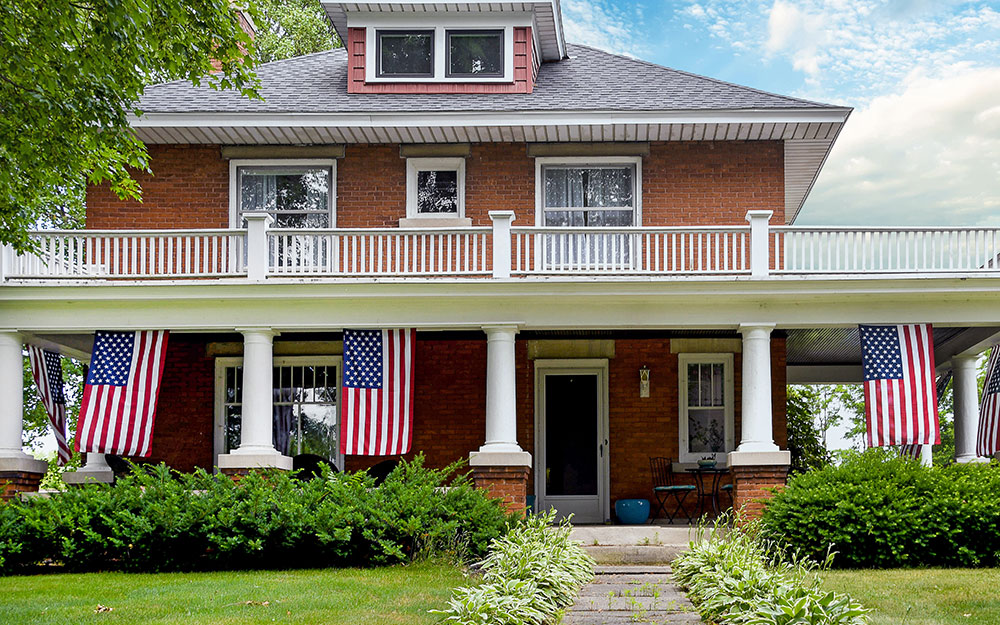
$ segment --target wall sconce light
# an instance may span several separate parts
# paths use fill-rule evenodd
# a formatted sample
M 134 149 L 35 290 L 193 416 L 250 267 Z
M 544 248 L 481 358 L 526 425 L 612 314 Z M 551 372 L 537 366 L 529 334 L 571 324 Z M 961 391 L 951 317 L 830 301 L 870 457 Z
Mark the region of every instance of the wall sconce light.
M 644 365 L 639 369 L 639 394 L 640 398 L 648 398 L 650 391 L 650 369 Z

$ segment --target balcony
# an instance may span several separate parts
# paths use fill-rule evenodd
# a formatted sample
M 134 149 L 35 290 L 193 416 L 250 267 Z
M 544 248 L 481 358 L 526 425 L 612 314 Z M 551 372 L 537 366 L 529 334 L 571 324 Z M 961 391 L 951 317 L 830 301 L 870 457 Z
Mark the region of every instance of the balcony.
M 454 278 L 477 280 L 640 277 L 657 280 L 782 278 L 981 276 L 1000 275 L 1000 228 L 831 228 L 768 225 L 769 211 L 753 211 L 747 215 L 748 224 L 712 227 L 649 227 L 599 228 L 514 227 L 512 212 L 492 212 L 493 227 L 404 229 L 339 229 L 305 230 L 269 229 L 266 216 L 251 216 L 247 229 L 111 231 L 40 231 L 30 234 L 36 251 L 20 255 L 5 247 L 0 258 L 0 278 L 6 283 L 230 279 L 240 281 L 317 278 L 365 281 L 380 279 L 415 280 Z

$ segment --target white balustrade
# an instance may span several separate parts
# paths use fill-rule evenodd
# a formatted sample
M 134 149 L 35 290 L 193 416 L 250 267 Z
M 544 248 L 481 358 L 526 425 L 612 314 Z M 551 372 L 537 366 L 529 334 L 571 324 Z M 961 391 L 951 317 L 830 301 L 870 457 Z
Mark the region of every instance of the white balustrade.
M 490 273 L 491 229 L 478 227 L 451 229 L 348 229 L 326 230 L 270 230 L 270 270 L 272 275 L 328 275 L 348 277 L 371 276 L 442 276 L 485 275 Z
M 663 228 L 632 227 L 626 228 L 553 227 L 542 228 L 532 227 L 512 228 L 512 274 L 542 274 L 749 274 L 749 227 L 737 227 Z
M 211 277 L 235 276 L 245 272 L 244 251 L 245 233 L 239 230 L 163 230 L 117 231 L 74 230 L 70 231 L 43 231 L 30 234 L 36 250 L 16 256 L 9 247 L 4 250 L 4 273 L 6 278 L 71 278 L 75 279 Z
M 18 255 L 7 246 L 0 251 L 0 281 L 26 279 L 155 279 L 245 277 L 258 281 L 274 277 L 315 276 L 352 278 L 391 277 L 434 277 L 521 278 L 540 275 L 750 276 L 764 279 L 775 275 L 960 274 L 1000 272 L 1000 228 L 829 228 L 768 225 L 764 214 L 753 215 L 752 225 L 705 227 L 511 227 L 508 213 L 495 212 L 493 227 L 404 229 L 269 229 L 262 220 L 248 230 L 42 231 L 31 234 L 35 250 Z
M 988 228 L 814 228 L 791 226 L 771 227 L 774 255 L 774 273 L 807 274 L 937 273 L 1000 272 L 1000 229 Z

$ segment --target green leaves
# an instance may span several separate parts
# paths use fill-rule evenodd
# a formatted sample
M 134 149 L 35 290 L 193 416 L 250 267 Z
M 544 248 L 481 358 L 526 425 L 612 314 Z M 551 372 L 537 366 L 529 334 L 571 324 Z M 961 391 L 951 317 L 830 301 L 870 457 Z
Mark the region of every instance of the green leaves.
M 322 478 L 302 482 L 283 472 L 253 472 L 235 483 L 227 476 L 207 473 L 175 474 L 163 465 L 142 468 L 111 486 L 92 484 L 47 498 L 33 498 L 0 506 L 0 571 L 8 572 L 49 559 L 72 569 L 145 571 L 277 567 L 315 567 L 396 563 L 423 557 L 483 557 L 489 541 L 506 531 L 508 516 L 502 506 L 459 476 L 445 489 L 456 467 L 440 470 L 426 469 L 419 458 L 399 466 L 380 487 L 364 472 L 349 474 L 328 473 Z
M 212 88 L 237 90 L 249 97 L 256 97 L 257 81 L 252 71 L 253 42 L 240 26 L 236 9 L 226 0 L 84 0 L 55 6 L 40 0 L 10 0 L 0 4 L 0 241 L 22 250 L 28 248 L 27 230 L 60 213 L 59 200 L 86 178 L 90 184 L 106 183 L 122 198 L 138 198 L 140 192 L 131 172 L 148 168 L 146 149 L 131 131 L 129 117 L 140 113 L 135 106 L 146 84 L 170 80 L 206 81 Z
M 259 64 L 327 50 L 342 46 L 329 24 L 324 11 L 318 0 L 253 0 L 258 12 L 257 23 L 261 30 L 256 38 L 256 58 Z
M 594 562 L 583 550 L 579 542 L 569 540 L 571 527 L 567 520 L 553 527 L 555 511 L 522 519 L 509 533 L 491 542 L 489 555 L 481 564 L 484 583 L 476 587 L 455 589 L 447 609 L 433 612 L 444 615 L 443 621 L 457 625 L 542 625 L 555 622 L 560 611 L 571 605 L 582 586 L 592 580 Z
M 927 468 L 915 461 L 897 458 L 894 453 L 878 449 L 851 456 L 839 466 L 833 466 L 791 477 L 785 490 L 771 499 L 765 511 L 763 521 L 767 535 L 811 558 L 820 559 L 831 545 L 838 551 L 837 565 L 850 568 L 880 568 L 926 566 L 997 566 L 1000 547 L 1000 471 L 991 465 L 969 464 Z
M 710 539 L 692 543 L 690 550 L 680 555 L 672 564 L 675 579 L 689 590 L 689 596 L 706 622 L 739 625 L 863 625 L 868 622 L 866 609 L 845 595 L 822 591 L 818 574 L 823 568 L 763 538 L 756 523 L 741 523 L 729 528 L 721 521 L 715 525 Z M 825 567 L 831 561 L 827 557 Z

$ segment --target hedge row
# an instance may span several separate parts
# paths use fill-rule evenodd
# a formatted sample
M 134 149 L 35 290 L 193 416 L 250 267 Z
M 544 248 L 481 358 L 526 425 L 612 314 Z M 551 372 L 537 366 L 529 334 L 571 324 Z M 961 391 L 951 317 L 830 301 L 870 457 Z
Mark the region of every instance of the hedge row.
M 45 562 L 63 564 L 67 570 L 107 570 L 148 571 L 312 567 L 391 564 L 410 560 L 423 554 L 451 554 L 467 560 L 483 557 L 491 540 L 505 533 L 510 518 L 500 503 L 474 488 L 468 475 L 456 475 L 458 464 L 439 471 L 425 468 L 420 458 L 400 464 L 380 486 L 366 472 L 331 474 L 305 482 L 283 472 L 255 472 L 236 482 L 225 476 L 206 473 L 178 474 L 162 465 L 122 478 L 113 486 L 92 484 L 47 498 L 30 498 L 0 506 L 0 572 L 7 573 Z
M 769 537 L 810 558 L 821 562 L 830 547 L 836 552 L 835 566 L 847 568 L 880 568 L 926 566 L 963 567 L 994 567 L 1000 565 L 1000 467 L 996 464 L 957 464 L 945 467 L 923 467 L 917 461 L 903 458 L 875 449 L 853 457 L 838 466 L 831 466 L 792 477 L 784 490 L 770 500 L 763 517 L 763 530 Z

